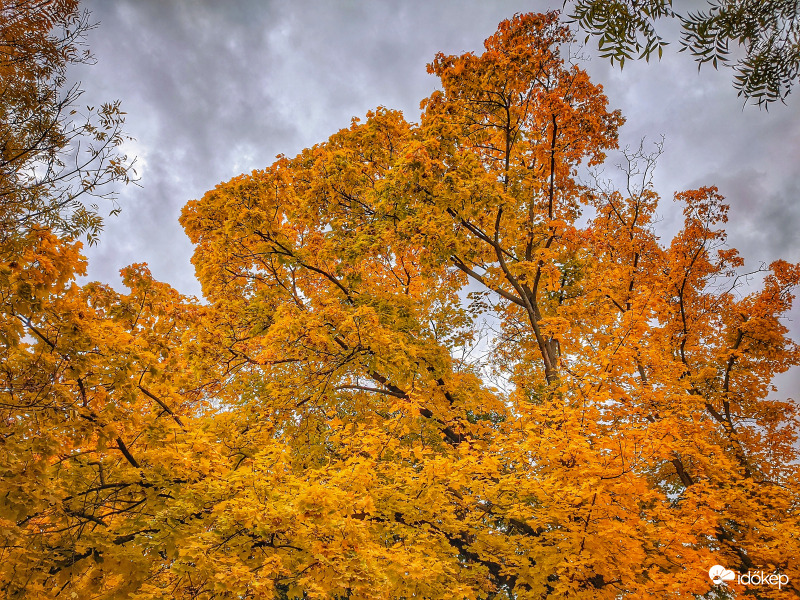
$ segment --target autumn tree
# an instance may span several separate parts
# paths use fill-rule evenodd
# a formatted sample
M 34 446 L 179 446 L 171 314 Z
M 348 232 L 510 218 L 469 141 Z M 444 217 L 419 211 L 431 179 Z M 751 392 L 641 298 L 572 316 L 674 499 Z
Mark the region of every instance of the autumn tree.
M 558 47 L 571 36 L 551 13 L 505 20 L 480 55 L 437 56 L 428 69 L 441 79 L 441 89 L 424 101 L 420 124 L 407 123 L 399 113 L 383 108 L 296 157 L 222 185 L 185 209 L 182 222 L 197 247 L 194 260 L 205 294 L 230 333 L 218 332 L 236 383 L 221 390 L 227 405 L 246 406 L 288 451 L 288 469 L 307 483 L 297 494 L 293 529 L 273 528 L 271 503 L 265 501 L 257 519 L 227 543 L 254 573 L 270 563 L 277 587 L 312 597 L 646 597 L 711 593 L 708 566 L 778 569 L 795 579 L 797 543 L 786 519 L 797 507 L 796 405 L 767 399 L 771 377 L 797 363 L 798 351 L 778 318 L 788 309 L 800 268 L 778 260 L 764 276 L 763 290 L 743 293 L 739 256 L 723 242 L 727 207 L 713 187 L 679 193 L 686 225 L 669 245 L 659 244 L 652 224 L 658 196 L 632 159 L 630 186 L 621 190 L 588 189 L 575 180 L 578 164 L 598 164 L 615 145 L 622 119 L 581 68 L 565 64 Z M 481 319 L 497 326 L 486 361 L 468 359 Z M 268 556 L 252 550 L 272 546 Z
M 48 227 L 60 233 L 76 236 L 87 235 L 92 242 L 103 226 L 96 200 L 113 198 L 115 188 L 107 184 L 130 181 L 132 163 L 118 150 L 125 138 L 122 129 L 124 118 L 118 101 L 104 104 L 96 109 L 78 104 L 83 92 L 78 84 L 67 85 L 67 70 L 70 65 L 92 61 L 92 57 L 82 43 L 92 26 L 88 12 L 80 10 L 78 0 L 4 0 L 0 5 L 0 212 L 0 224 L 4 240 L 16 232 L 29 231 L 31 227 Z
M 791 579 L 782 589 L 758 588 L 759 598 L 799 593 L 797 414 L 794 402 L 769 399 L 771 377 L 799 363 L 800 353 L 781 322 L 800 278 L 800 267 L 779 260 L 762 272 L 759 290 L 744 288 L 743 260 L 725 244 L 726 205 L 713 186 L 677 194 L 685 225 L 669 244 L 660 243 L 653 226 L 658 197 L 650 182 L 654 160 L 642 153 L 628 154 L 627 186 L 617 189 L 579 183 L 579 166 L 599 164 L 615 149 L 622 118 L 582 69 L 565 61 L 559 50 L 572 34 L 551 14 L 517 16 L 501 23 L 481 54 L 437 55 L 428 68 L 442 84 L 423 104 L 418 124 L 382 107 L 310 149 L 220 185 L 186 206 L 180 219 L 196 248 L 193 261 L 207 303 L 198 305 L 153 280 L 141 265 L 126 271 L 126 295 L 98 285 L 54 289 L 29 346 L 13 350 L 13 360 L 26 365 L 31 354 L 48 357 L 52 406 L 30 419 L 22 402 L 9 412 L 4 442 L 27 466 L 9 460 L 4 521 L 2 584 L 8 597 L 188 598 L 460 598 L 479 599 L 723 597 L 743 586 L 716 587 L 707 576 L 710 565 L 781 572 Z M 14 379 L 15 397 L 36 405 L 35 387 Z
M 85 503 L 90 488 L 101 505 L 109 494 L 127 507 L 124 487 L 104 486 L 107 469 L 101 454 L 110 444 L 116 457 L 133 457 L 127 432 L 137 419 L 119 420 L 126 412 L 117 367 L 130 361 L 135 348 L 125 349 L 125 337 L 114 331 L 114 318 L 121 318 L 133 330 L 147 320 L 129 322 L 103 305 L 109 290 L 78 289 L 73 278 L 85 273 L 85 260 L 80 254 L 82 237 L 94 242 L 101 228 L 100 208 L 90 202 L 111 198 L 114 190 L 105 184 L 129 181 L 130 164 L 120 152 L 122 116 L 117 102 L 81 111 L 79 86 L 67 87 L 67 66 L 92 59 L 82 48 L 82 40 L 91 25 L 74 0 L 17 1 L 0 2 L 0 378 L 0 554 L 2 561 L 0 584 L 3 597 L 46 597 L 58 590 L 42 588 L 32 573 L 44 572 L 54 578 L 82 554 L 76 547 L 77 532 L 101 521 Z M 95 466 L 87 467 L 103 484 L 82 483 L 84 461 Z M 161 341 L 148 345 L 150 351 L 170 342 L 165 332 Z M 163 334 L 151 324 L 147 336 Z

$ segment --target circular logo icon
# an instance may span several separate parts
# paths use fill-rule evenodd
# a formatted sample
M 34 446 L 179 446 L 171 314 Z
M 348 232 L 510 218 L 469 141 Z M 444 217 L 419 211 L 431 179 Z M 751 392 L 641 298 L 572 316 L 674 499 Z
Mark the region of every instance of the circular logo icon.
M 709 570 L 709 576 L 714 584 L 717 585 L 727 581 L 732 581 L 735 577 L 735 573 L 731 571 L 720 565 L 713 565 Z

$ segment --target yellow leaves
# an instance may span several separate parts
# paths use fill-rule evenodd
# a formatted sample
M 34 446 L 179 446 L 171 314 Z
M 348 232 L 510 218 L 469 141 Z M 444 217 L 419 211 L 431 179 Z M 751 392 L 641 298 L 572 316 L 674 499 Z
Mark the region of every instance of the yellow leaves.
M 542 331 L 549 336 L 555 339 L 560 339 L 568 332 L 571 327 L 571 323 L 566 319 L 562 317 L 549 317 L 541 320 Z
M 0 265 L 4 372 L 0 549 L 9 553 L 1 584 L 31 598 L 64 585 L 64 593 L 145 599 L 166 597 L 429 598 L 608 598 L 706 594 L 707 578 L 697 581 L 694 565 L 742 558 L 791 569 L 785 558 L 797 550 L 796 527 L 780 525 L 798 500 L 796 408 L 789 403 L 764 400 L 772 375 L 798 362 L 800 354 L 780 323 L 800 279 L 800 266 L 777 262 L 761 290 L 741 299 L 710 285 L 741 264 L 734 250 L 712 253 L 708 245 L 722 243 L 726 209 L 713 187 L 684 193 L 686 224 L 668 249 L 659 245 L 650 226 L 659 197 L 651 190 L 590 194 L 571 179 L 579 161 L 596 162 L 614 145 L 621 119 L 581 69 L 565 69 L 554 45 L 570 35 L 553 15 L 520 15 L 501 24 L 481 55 L 438 56 L 429 68 L 442 78 L 443 88 L 424 102 L 422 124 L 408 124 L 399 112 L 380 108 L 295 158 L 281 157 L 266 170 L 235 178 L 185 206 L 181 221 L 196 247 L 194 262 L 209 303 L 201 306 L 153 279 L 144 264 L 124 270 L 125 294 L 94 283 L 80 290 L 70 282 L 83 263 L 78 248 L 42 229 L 14 251 L 15 261 Z M 578 207 L 590 200 L 598 216 L 582 229 Z M 23 279 L 32 265 L 42 266 L 33 280 Z

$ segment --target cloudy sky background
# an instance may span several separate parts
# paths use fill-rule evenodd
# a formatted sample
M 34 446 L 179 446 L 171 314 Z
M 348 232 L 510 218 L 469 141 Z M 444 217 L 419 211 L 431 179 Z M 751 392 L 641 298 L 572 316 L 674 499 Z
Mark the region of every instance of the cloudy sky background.
M 84 83 L 86 105 L 119 98 L 127 115 L 126 131 L 136 139 L 126 149 L 136 157 L 141 187 L 129 186 L 120 192 L 121 216 L 108 219 L 99 245 L 89 249 L 89 277 L 121 287 L 118 269 L 135 262 L 147 262 L 155 277 L 190 295 L 201 295 L 190 261 L 192 248 L 177 220 L 183 205 L 221 182 L 270 164 L 279 152 L 291 156 L 317 143 L 377 106 L 401 109 L 409 121 L 417 121 L 420 100 L 432 93 L 437 81 L 424 68 L 438 50 L 450 54 L 482 50 L 482 41 L 495 31 L 498 22 L 516 13 L 560 8 L 561 0 L 407 0 L 400 2 L 279 0 L 91 0 L 83 3 L 99 24 L 87 40 L 98 64 L 73 70 L 72 76 Z M 628 121 L 621 132 L 621 146 L 638 147 L 640 140 L 666 140 L 654 180 L 662 199 L 660 229 L 665 240 L 677 228 L 681 211 L 671 200 L 674 191 L 716 184 L 730 203 L 729 241 L 753 266 L 779 258 L 800 262 L 800 118 L 799 89 L 786 103 L 766 110 L 744 105 L 732 87 L 730 70 L 698 69 L 689 56 L 668 50 L 660 63 L 631 62 L 621 71 L 596 56 L 592 40 L 582 52 L 591 60 L 582 63 L 595 81 L 603 84 L 612 108 L 620 108 Z M 778 378 L 779 396 L 800 398 L 800 368 Z M 795 339 L 800 339 L 800 310 L 795 309 L 787 322 Z M 620 157 L 611 156 L 606 171 L 611 176 Z

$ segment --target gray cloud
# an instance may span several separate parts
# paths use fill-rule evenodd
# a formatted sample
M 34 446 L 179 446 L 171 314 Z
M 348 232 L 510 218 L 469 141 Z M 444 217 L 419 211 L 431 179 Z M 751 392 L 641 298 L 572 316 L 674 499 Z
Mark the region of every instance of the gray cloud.
M 128 114 L 127 129 L 136 139 L 129 149 L 140 156 L 141 188 L 130 186 L 121 193 L 122 216 L 108 220 L 102 242 L 90 250 L 90 277 L 116 284 L 118 269 L 132 262 L 148 262 L 155 275 L 187 293 L 200 294 L 189 261 L 192 249 L 177 221 L 181 207 L 221 181 L 271 163 L 278 152 L 291 155 L 327 137 L 378 104 L 401 109 L 409 120 L 417 120 L 419 103 L 436 85 L 424 68 L 437 52 L 479 51 L 500 20 L 519 12 L 562 6 L 560 0 L 456 1 L 428 2 L 421 0 L 387 3 L 360 1 L 322 2 L 307 0 L 289 2 L 188 0 L 92 0 L 84 3 L 101 23 L 88 40 L 99 64 L 75 71 L 87 90 L 87 103 L 120 97 Z M 641 138 L 667 139 L 654 182 L 665 200 L 660 211 L 665 237 L 678 226 L 681 211 L 671 201 L 673 192 L 702 185 L 717 185 L 730 203 L 730 242 L 755 264 L 779 258 L 800 261 L 799 155 L 800 128 L 795 97 L 768 112 L 743 106 L 730 84 L 731 72 L 704 68 L 700 74 L 691 58 L 671 50 L 660 64 L 628 63 L 622 72 L 597 57 L 584 65 L 596 81 L 603 84 L 612 106 L 621 108 L 627 119 L 621 142 L 637 147 Z M 797 396 L 800 375 L 797 370 L 781 380 L 781 392 Z M 796 311 L 793 334 L 800 337 Z

